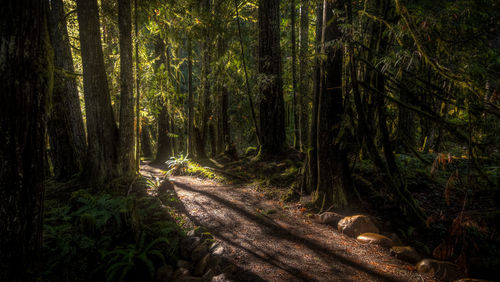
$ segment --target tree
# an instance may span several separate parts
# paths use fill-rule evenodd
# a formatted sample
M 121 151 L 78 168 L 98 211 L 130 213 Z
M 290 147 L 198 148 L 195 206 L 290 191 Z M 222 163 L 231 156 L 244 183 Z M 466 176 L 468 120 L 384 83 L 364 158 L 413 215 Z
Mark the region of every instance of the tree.
M 342 49 L 336 44 L 341 38 L 338 11 L 343 9 L 343 0 L 325 0 L 323 6 L 323 12 L 321 52 L 325 58 L 321 60 L 320 88 L 318 92 L 316 116 L 313 116 L 313 122 L 317 123 L 316 157 L 317 161 L 316 171 L 306 174 L 306 178 L 317 173 L 317 185 L 315 190 L 314 202 L 323 209 L 327 205 L 332 205 L 338 209 L 347 205 L 350 191 L 346 153 L 341 147 L 344 140 L 342 131 L 343 111 L 342 78 L 343 56 Z
M 118 3 L 118 22 L 120 38 L 120 78 L 121 84 L 120 105 L 119 150 L 119 160 L 121 168 L 121 172 L 125 174 L 132 174 L 135 172 L 134 131 L 134 97 L 133 92 L 134 84 L 133 73 L 132 42 L 131 31 L 132 27 L 131 20 L 131 4 L 130 0 L 120 0 Z
M 283 97 L 281 65 L 280 36 L 279 30 L 280 20 L 279 10 L 280 0 L 259 0 L 258 17 L 259 36 L 258 53 L 258 71 L 259 89 L 262 95 L 260 106 L 260 123 L 261 145 L 259 155 L 266 157 L 284 151 L 286 143 L 285 128 L 285 114 Z
M 47 26 L 47 1 L 27 0 L 23 1 L 9 1 L 4 4 L 0 12 L 0 76 L 2 80 L 0 90 L 2 103 L 0 103 L 0 239 L 0 281 L 25 281 L 31 279 L 37 270 L 34 264 L 39 255 L 42 240 L 43 205 L 45 157 L 45 136 L 46 108 L 53 80 L 53 58 L 51 57 L 49 37 Z
M 315 42 L 315 53 L 313 77 L 313 100 L 311 120 L 312 120 L 309 135 L 307 155 L 305 162 L 304 161 L 303 176 L 301 186 L 301 191 L 312 192 L 317 187 L 318 179 L 317 167 L 318 163 L 317 159 L 318 133 L 318 121 L 317 121 L 319 105 L 320 77 L 321 71 L 320 50 L 322 38 L 323 8 L 323 1 L 319 0 L 316 3 L 316 19 Z
M 298 100 L 297 99 L 298 109 L 298 129 L 300 144 L 300 148 L 301 152 L 306 146 L 307 142 L 309 119 L 308 121 L 307 103 L 309 99 L 309 73 L 308 75 L 309 61 L 308 57 L 309 55 L 309 0 L 301 0 L 300 17 L 300 35 L 299 40 L 300 44 L 299 55 Z
M 86 177 L 90 182 L 101 183 L 114 177 L 118 174 L 117 163 L 117 156 L 118 130 L 114 118 L 109 92 L 102 51 L 98 9 L 97 0 L 77 0 L 78 19 L 80 35 L 81 54 L 83 69 L 83 81 L 87 127 L 88 150 L 84 172 L 89 177 Z
M 50 3 L 49 24 L 50 36 L 54 52 L 54 65 L 57 70 L 54 76 L 54 84 L 52 98 L 52 105 L 48 120 L 48 130 L 50 145 L 50 149 L 49 153 L 54 169 L 54 174 L 57 179 L 62 179 L 67 178 L 77 173 L 82 169 L 86 151 L 86 139 L 83 122 L 78 91 L 74 72 L 73 60 L 69 42 L 68 33 L 66 25 L 64 8 L 62 0 L 52 0 Z
M 163 64 L 164 68 L 166 71 L 166 82 L 164 78 L 165 74 L 161 74 L 160 91 L 161 96 L 160 101 L 161 107 L 158 118 L 158 144 L 155 162 L 162 163 L 168 160 L 172 154 L 172 144 L 170 136 L 169 138 L 170 128 L 170 122 L 168 104 L 169 87 L 170 71 L 170 57 L 169 48 L 165 46 L 163 39 L 159 38 L 157 40 L 156 53 L 160 59 L 156 65 L 157 72 L 159 65 Z
M 193 83 L 192 78 L 193 80 L 192 67 L 192 49 L 191 40 L 189 37 L 187 41 L 188 63 L 188 98 L 187 105 L 188 109 L 187 130 L 187 155 L 194 154 L 193 150 L 194 140 L 194 111 L 193 87 Z
M 296 66 L 296 33 L 295 29 L 296 21 L 296 11 L 295 0 L 291 0 L 290 7 L 291 36 L 291 51 L 292 59 L 291 63 L 292 89 L 292 104 L 293 120 L 293 124 L 294 138 L 293 145 L 295 149 L 300 149 L 302 145 L 301 141 L 300 132 L 299 119 L 299 115 L 297 103 L 297 89 Z

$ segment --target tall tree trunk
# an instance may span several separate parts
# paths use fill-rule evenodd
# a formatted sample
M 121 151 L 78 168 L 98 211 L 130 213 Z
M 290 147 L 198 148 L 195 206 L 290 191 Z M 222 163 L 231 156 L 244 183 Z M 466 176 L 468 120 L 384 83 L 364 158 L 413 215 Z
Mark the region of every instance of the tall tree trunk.
M 42 237 L 45 154 L 46 143 L 45 138 L 46 106 L 53 80 L 53 59 L 51 55 L 47 21 L 48 1 L 27 0 L 4 2 L 0 14 L 0 76 L 2 80 L 0 87 L 0 253 L 0 281 L 27 281 L 36 280 L 39 269 L 35 265 L 40 256 Z
M 309 193 L 316 189 L 318 181 L 317 164 L 318 166 L 317 155 L 318 116 L 320 85 L 320 60 L 319 58 L 321 50 L 320 50 L 322 34 L 323 3 L 324 1 L 318 0 L 316 4 L 316 19 L 315 50 L 315 54 L 313 78 L 313 102 L 311 122 L 311 126 L 309 136 L 307 155 L 306 161 L 304 162 L 303 179 L 301 186 L 301 191 L 305 191 Z
M 135 124 L 136 140 L 135 144 L 136 154 L 136 171 L 139 171 L 140 163 L 140 154 L 141 150 L 140 135 L 141 130 L 140 111 L 140 92 L 139 57 L 138 46 L 139 42 L 138 15 L 138 3 L 137 5 L 138 0 L 134 0 L 134 5 L 135 39 L 135 78 L 136 96 L 135 119 L 136 123 Z
M 205 34 L 202 44 L 202 74 L 201 81 L 202 79 L 203 99 L 203 104 L 201 108 L 201 137 L 200 142 L 202 143 L 197 146 L 198 150 L 197 154 L 199 158 L 207 158 L 206 150 L 206 146 L 209 129 L 212 123 L 211 118 L 212 114 L 211 107 L 211 101 L 210 84 L 209 77 L 211 70 L 210 64 L 211 58 L 210 54 L 211 50 L 210 45 L 211 47 L 211 29 L 208 24 L 204 30 Z M 201 2 L 203 6 L 202 11 L 208 15 L 211 15 L 211 9 L 210 0 L 205 0 Z M 208 19 L 209 23 L 212 19 Z
M 261 146 L 259 154 L 261 157 L 265 157 L 277 154 L 284 151 L 286 145 L 285 124 L 285 114 L 282 85 L 280 39 L 280 16 L 279 12 L 280 0 L 259 0 L 258 22 L 259 30 L 258 63 L 259 83 L 262 99 L 260 103 L 260 120 Z
M 64 179 L 79 172 L 82 168 L 86 152 L 86 139 L 77 86 L 75 78 L 71 76 L 74 71 L 73 60 L 71 52 L 65 18 L 64 6 L 62 0 L 51 0 L 49 19 L 50 38 L 53 46 L 54 54 L 54 66 L 60 70 L 54 76 L 54 83 L 52 99 L 52 106 L 50 114 L 48 118 L 48 129 L 50 144 L 50 156 L 54 169 L 54 174 L 57 179 Z
M 140 135 L 141 135 L 142 153 L 144 157 L 148 158 L 152 158 L 153 156 L 151 142 L 151 138 L 150 127 L 152 127 L 148 124 L 146 119 L 145 118 L 141 127 L 142 129 Z
M 243 41 L 241 32 L 241 28 L 239 19 L 238 0 L 234 0 L 236 12 L 236 17 L 238 32 L 240 46 L 241 56 L 245 79 L 246 90 L 252 117 L 252 120 L 254 125 L 256 136 L 258 146 L 262 145 L 261 144 L 260 130 L 259 129 L 256 115 L 250 88 L 247 71 L 246 65 L 246 61 L 244 53 Z
M 134 131 L 134 101 L 133 90 L 134 86 L 133 73 L 132 44 L 131 30 L 132 26 L 131 21 L 131 4 L 130 0 L 120 0 L 118 3 L 118 16 L 120 40 L 120 77 L 121 81 L 120 108 L 120 118 L 119 157 L 120 165 L 123 174 L 132 174 L 135 172 Z
M 193 121 L 194 115 L 194 104 L 192 84 L 192 50 L 191 39 L 188 38 L 188 66 L 188 110 L 187 133 L 188 137 L 187 146 L 187 155 L 194 154 L 193 150 L 194 138 L 194 119 Z
M 76 0 L 77 5 L 83 72 L 83 80 L 88 140 L 88 152 L 84 171 L 86 175 L 82 178 L 94 183 L 102 183 L 117 176 L 118 172 L 117 167 L 117 148 L 116 148 L 118 132 L 114 118 L 104 65 L 100 31 L 98 7 L 97 0 Z
M 298 107 L 298 129 L 300 144 L 300 150 L 303 151 L 307 143 L 308 128 L 309 126 L 307 110 L 307 103 L 309 99 L 309 81 L 308 68 L 309 58 L 308 60 L 309 52 L 308 48 L 309 46 L 309 0 L 301 0 L 300 17 L 300 34 L 299 43 L 300 41 L 299 58 L 298 99 L 297 103 Z
M 294 136 L 293 143 L 293 147 L 296 149 L 300 149 L 301 146 L 299 120 L 299 116 L 297 102 L 297 89 L 296 66 L 296 33 L 295 29 L 296 21 L 296 13 L 295 0 L 291 0 L 290 6 L 291 36 L 291 51 L 292 59 L 291 63 L 292 75 L 292 103 L 293 125 Z
M 161 97 L 160 96 L 161 104 L 161 109 L 158 118 L 158 143 L 157 152 L 155 160 L 156 163 L 163 163 L 169 159 L 172 155 L 172 147 L 171 138 L 169 137 L 170 131 L 170 124 L 168 98 L 168 91 L 170 75 L 170 56 L 169 49 L 167 49 L 163 40 L 164 39 L 158 38 L 156 54 L 159 55 L 160 59 L 156 65 L 159 67 L 163 62 L 167 75 L 167 81 L 164 82 L 162 78 Z M 155 72 L 157 69 L 155 67 Z M 164 74 L 159 74 L 162 76 Z
M 342 76 L 343 54 L 342 48 L 337 48 L 327 44 L 327 43 L 341 38 L 338 16 L 334 17 L 333 10 L 339 10 L 343 9 L 343 0 L 325 0 L 323 10 L 322 53 L 327 57 L 322 62 L 319 97 L 317 145 L 318 177 L 318 182 L 315 195 L 314 200 L 323 209 L 326 204 L 333 204 L 334 207 L 339 208 L 346 206 L 350 195 L 348 178 L 348 169 L 346 156 L 345 152 L 341 149 L 341 143 L 343 140 L 341 131 L 343 116 Z

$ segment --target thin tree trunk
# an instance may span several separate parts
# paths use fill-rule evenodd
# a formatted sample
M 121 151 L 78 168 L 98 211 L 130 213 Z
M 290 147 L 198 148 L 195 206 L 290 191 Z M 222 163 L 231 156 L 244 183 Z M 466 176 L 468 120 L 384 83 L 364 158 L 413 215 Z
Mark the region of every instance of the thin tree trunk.
M 290 6 L 291 36 L 291 47 L 292 59 L 291 63 L 292 75 L 292 103 L 293 125 L 294 137 L 293 144 L 294 149 L 300 149 L 301 146 L 299 122 L 299 116 L 297 102 L 297 90 L 296 67 L 296 35 L 295 26 L 296 21 L 295 0 L 291 0 Z
M 286 145 L 285 124 L 285 114 L 282 85 L 280 38 L 280 17 L 279 12 L 280 0 L 259 0 L 258 18 L 259 34 L 258 59 L 258 72 L 261 80 L 259 84 L 261 93 L 263 98 L 260 103 L 260 114 L 261 146 L 259 154 L 262 158 L 278 154 L 284 151 Z
M 139 42 L 138 17 L 138 9 L 137 0 L 135 0 L 134 3 L 135 40 L 135 75 L 136 97 L 136 108 L 135 106 L 136 113 L 135 122 L 136 142 L 135 146 L 136 152 L 136 170 L 139 171 L 140 163 L 140 156 L 141 148 L 140 150 L 141 145 L 140 140 L 141 125 L 140 114 L 140 90 L 139 67 L 139 57 L 138 46 Z
M 301 0 L 300 17 L 300 36 L 299 40 L 300 44 L 299 55 L 299 76 L 298 80 L 299 84 L 298 89 L 298 129 L 300 145 L 299 148 L 302 152 L 307 143 L 307 136 L 309 121 L 308 123 L 307 104 L 309 94 L 308 90 L 309 86 L 308 65 L 309 61 L 308 57 L 309 53 L 308 46 L 309 48 L 309 0 Z
M 134 86 L 133 79 L 132 37 L 131 32 L 132 27 L 131 20 L 131 4 L 130 0 L 120 0 L 118 3 L 118 17 L 120 40 L 120 78 L 121 82 L 120 107 L 120 118 L 119 157 L 120 165 L 124 174 L 132 174 L 135 172 L 134 131 L 134 99 L 133 90 Z
M 249 102 L 252 118 L 256 134 L 256 137 L 258 146 L 262 145 L 261 144 L 260 130 L 259 129 L 256 115 L 250 88 L 247 71 L 246 64 L 246 58 L 245 60 L 243 41 L 241 32 L 241 28 L 239 18 L 239 12 L 238 7 L 237 0 L 235 0 L 236 16 L 239 40 L 241 53 L 241 57 L 244 71 L 245 78 L 245 82 L 247 95 Z
M 188 130 L 187 155 L 189 156 L 194 153 L 193 151 L 194 131 L 193 133 L 194 122 L 193 117 L 194 119 L 194 107 L 192 83 L 192 52 L 191 39 L 188 38 L 188 75 L 188 124 L 187 126 Z
M 0 76 L 2 80 L 0 87 L 0 244 L 0 281 L 29 281 L 38 279 L 41 270 L 34 265 L 40 258 L 42 240 L 45 155 L 46 144 L 45 140 L 46 102 L 49 97 L 53 76 L 53 59 L 51 55 L 47 21 L 48 1 L 29 0 L 4 2 L 0 14 Z
M 150 129 L 150 125 L 147 124 L 147 120 L 144 120 L 142 126 L 141 125 L 142 130 L 140 136 L 141 134 L 142 153 L 144 157 L 148 158 L 152 158 L 153 156 L 151 142 Z
M 54 52 L 54 66 L 59 70 L 54 76 L 54 82 L 51 111 L 48 120 L 48 129 L 50 144 L 50 156 L 54 169 L 54 174 L 57 179 L 64 179 L 79 172 L 82 168 L 86 152 L 86 139 L 76 80 L 66 73 L 74 73 L 73 60 L 69 43 L 68 34 L 66 25 L 64 8 L 62 0 L 52 0 L 51 5 L 49 21 L 50 36 Z
M 85 175 L 83 179 L 96 183 L 102 183 L 117 176 L 118 172 L 117 165 L 117 154 L 118 132 L 114 118 L 104 65 L 100 31 L 98 6 L 96 0 L 77 0 L 78 20 L 79 24 L 81 51 L 83 70 L 83 80 L 87 126 L 88 142 L 88 151 L 86 163 Z
M 201 158 L 207 158 L 206 149 L 207 138 L 209 133 L 209 129 L 212 123 L 211 118 L 212 114 L 211 103 L 211 97 L 209 76 L 211 71 L 210 63 L 211 61 L 211 55 L 210 57 L 211 50 L 210 45 L 211 47 L 211 29 L 209 25 L 204 29 L 205 35 L 202 44 L 202 76 L 203 98 L 203 105 L 201 108 L 202 117 L 201 115 L 201 143 L 197 147 L 199 148 L 198 157 Z M 203 7 L 202 8 L 203 12 L 209 15 L 211 14 L 210 0 L 204 0 L 202 3 Z

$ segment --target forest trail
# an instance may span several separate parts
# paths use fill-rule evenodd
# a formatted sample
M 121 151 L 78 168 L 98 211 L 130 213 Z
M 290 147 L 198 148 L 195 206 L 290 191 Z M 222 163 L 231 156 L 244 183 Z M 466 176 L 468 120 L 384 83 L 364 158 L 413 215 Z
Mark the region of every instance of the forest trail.
M 414 267 L 390 256 L 389 251 L 373 245 L 362 245 L 354 239 L 339 233 L 331 226 L 318 224 L 306 217 L 299 203 L 287 206 L 277 201 L 268 199 L 252 187 L 220 184 L 212 181 L 188 176 L 175 176 L 169 178 L 174 185 L 175 193 L 180 200 L 179 211 L 195 225 L 205 227 L 223 244 L 226 257 L 245 272 L 237 274 L 237 281 L 432 281 L 431 277 L 424 277 L 415 271 Z M 159 170 L 147 166 L 143 168 L 143 173 L 153 176 L 160 176 Z

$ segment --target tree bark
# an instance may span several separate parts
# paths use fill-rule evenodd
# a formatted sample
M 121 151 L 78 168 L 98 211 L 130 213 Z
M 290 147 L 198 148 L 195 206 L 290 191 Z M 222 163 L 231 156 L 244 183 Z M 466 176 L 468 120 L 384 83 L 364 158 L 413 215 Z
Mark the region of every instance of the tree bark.
M 156 64 L 155 71 L 158 71 L 158 67 L 163 63 L 167 74 L 167 81 L 163 81 L 163 77 L 161 82 L 159 83 L 162 85 L 160 93 L 161 109 L 158 118 L 158 143 L 156 156 L 155 161 L 157 163 L 163 163 L 169 159 L 172 155 L 172 144 L 170 136 L 169 138 L 170 128 L 170 124 L 168 98 L 168 92 L 170 73 L 170 58 L 169 49 L 167 49 L 163 40 L 164 39 L 158 38 L 156 49 L 156 54 L 161 58 Z M 161 78 L 164 74 L 160 74 Z
M 143 123 L 141 127 L 142 129 L 140 135 L 141 135 L 142 153 L 144 157 L 148 158 L 152 158 L 153 156 L 151 143 L 150 126 L 147 122 L 148 121 L 143 121 Z
M 284 151 L 286 145 L 285 126 L 285 114 L 282 85 L 280 39 L 280 17 L 279 12 L 280 0 L 259 0 L 258 22 L 259 30 L 258 63 L 259 86 L 262 97 L 260 104 L 260 121 L 261 145 L 259 155 L 264 158 L 270 156 L 278 154 Z
M 134 98 L 133 91 L 134 85 L 133 74 L 132 41 L 131 31 L 132 27 L 131 20 L 131 4 L 130 0 L 120 0 L 118 3 L 118 14 L 119 32 L 120 36 L 119 40 L 120 52 L 120 75 L 121 85 L 120 108 L 120 120 L 119 157 L 120 165 L 124 174 L 132 174 L 135 172 L 134 131 Z
M 309 193 L 316 189 L 318 181 L 317 164 L 318 164 L 317 157 L 318 110 L 319 106 L 320 73 L 320 59 L 319 59 L 322 33 L 323 1 L 318 0 L 316 4 L 316 23 L 315 46 L 315 52 L 313 86 L 313 103 L 311 121 L 311 126 L 309 136 L 307 155 L 306 161 L 304 162 L 303 177 L 301 186 L 301 190 Z
M 306 146 L 309 126 L 307 106 L 309 94 L 309 74 L 308 76 L 309 61 L 308 57 L 309 53 L 308 46 L 309 48 L 309 0 L 301 0 L 300 17 L 300 34 L 299 43 L 300 41 L 299 57 L 298 100 L 297 102 L 298 106 L 298 129 L 300 144 L 299 151 L 303 151 Z
M 48 1 L 27 0 L 23 1 L 6 1 L 0 11 L 0 76 L 2 80 L 0 88 L 0 170 L 0 281 L 27 281 L 36 280 L 39 269 L 35 263 L 39 258 L 42 240 L 44 179 L 45 159 L 46 102 L 49 97 L 53 79 L 53 60 L 50 50 L 50 43 L 47 22 Z
M 291 63 L 292 75 L 292 104 L 293 124 L 294 138 L 293 143 L 293 147 L 298 150 L 301 148 L 300 130 L 299 123 L 299 116 L 297 102 L 297 88 L 296 65 L 296 33 L 295 29 L 296 21 L 295 1 L 291 0 L 290 6 L 291 36 L 291 51 L 292 59 Z
M 210 63 L 211 61 L 211 55 L 210 57 L 211 50 L 210 45 L 211 47 L 211 29 L 209 25 L 207 25 L 204 30 L 205 35 L 202 44 L 202 74 L 203 104 L 201 108 L 201 143 L 197 147 L 202 151 L 197 152 L 199 158 L 207 158 L 206 149 L 206 145 L 208 138 L 209 129 L 212 124 L 211 96 L 209 76 L 211 71 Z M 205 0 L 201 2 L 203 6 L 202 9 L 203 13 L 205 13 L 210 17 L 211 13 L 211 9 L 210 0 Z M 210 18 L 206 21 L 210 22 L 212 20 Z
M 194 136 L 194 119 L 193 121 L 194 115 L 194 102 L 193 98 L 192 79 L 192 52 L 191 39 L 188 38 L 188 66 L 188 116 L 187 133 L 188 137 L 187 146 L 187 155 L 189 156 L 195 152 L 193 152 Z
M 97 0 L 76 0 L 77 5 L 83 70 L 83 80 L 88 140 L 88 150 L 83 179 L 95 183 L 102 183 L 115 177 L 118 175 L 117 148 L 118 138 L 118 132 L 114 118 L 104 65 L 99 22 L 99 14 Z
M 328 43 L 341 38 L 338 16 L 334 16 L 333 10 L 342 10 L 344 5 L 343 0 L 325 0 L 323 10 L 322 53 L 327 56 L 322 62 L 319 97 L 317 142 L 318 180 L 314 201 L 323 209 L 326 204 L 332 204 L 334 207 L 339 208 L 347 206 L 350 194 L 348 178 L 348 170 L 346 154 L 341 148 L 342 138 L 343 103 L 342 88 L 342 77 L 343 55 L 342 48 L 335 47 Z
M 64 6 L 62 0 L 52 0 L 49 16 L 49 22 L 50 38 L 53 46 L 54 54 L 54 66 L 58 68 L 58 72 L 54 74 L 54 82 L 52 98 L 52 105 L 48 121 L 48 130 L 50 145 L 50 150 L 49 154 L 54 168 L 54 174 L 57 179 L 65 179 L 79 172 L 82 168 L 86 152 L 86 139 L 78 91 L 76 81 L 74 77 L 67 73 L 74 73 L 73 59 L 71 52 L 65 18 Z

